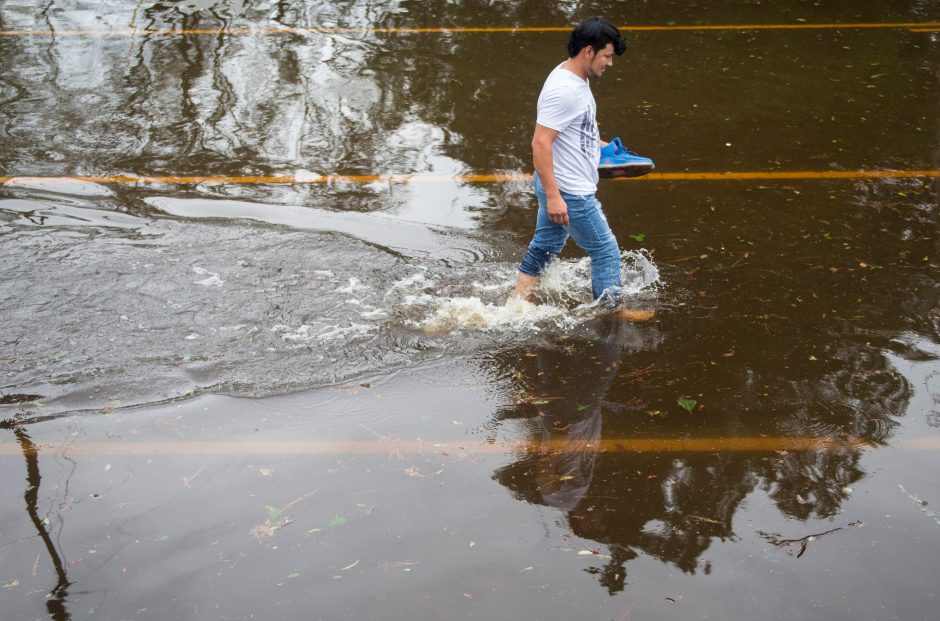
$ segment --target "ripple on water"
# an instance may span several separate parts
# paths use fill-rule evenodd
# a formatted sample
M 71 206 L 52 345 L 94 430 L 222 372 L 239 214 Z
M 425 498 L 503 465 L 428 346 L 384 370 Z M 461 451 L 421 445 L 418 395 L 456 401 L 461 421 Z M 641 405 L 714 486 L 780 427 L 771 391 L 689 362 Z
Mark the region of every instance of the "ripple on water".
M 588 320 L 599 311 L 590 301 L 587 260 L 562 260 L 551 266 L 538 304 L 505 303 L 515 280 L 516 264 L 442 259 L 435 252 L 442 242 L 459 249 L 478 248 L 480 243 L 469 236 L 408 223 L 401 228 L 387 218 L 227 202 L 224 209 L 204 201 L 160 203 L 176 217 L 153 220 L 75 207 L 74 217 L 10 223 L 0 246 L 0 265 L 5 275 L 4 335 L 13 352 L 0 361 L 5 394 L 43 394 L 43 413 L 128 406 L 213 391 L 260 396 L 327 384 L 414 364 L 446 354 L 458 355 L 531 337 L 534 332 L 568 327 Z M 659 282 L 655 266 L 646 254 L 624 254 L 625 295 L 652 297 Z M 389 249 L 397 238 L 410 245 L 411 255 Z M 65 214 L 60 205 L 35 203 L 29 207 Z M 22 214 L 26 205 L 6 203 L 7 213 Z M 418 252 L 407 231 L 414 230 L 425 251 Z M 126 227 L 113 227 L 119 215 Z

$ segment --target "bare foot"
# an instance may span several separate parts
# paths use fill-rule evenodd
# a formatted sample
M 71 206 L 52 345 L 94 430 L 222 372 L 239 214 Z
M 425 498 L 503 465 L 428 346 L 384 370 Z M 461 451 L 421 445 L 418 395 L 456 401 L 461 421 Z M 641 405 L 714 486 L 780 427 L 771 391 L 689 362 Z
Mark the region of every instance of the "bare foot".
M 518 271 L 515 288 L 510 297 L 526 301 L 531 301 L 532 299 L 534 290 L 538 283 L 538 278 Z
M 633 323 L 639 323 L 647 321 L 651 319 L 655 316 L 655 310 L 647 309 L 620 309 L 615 312 L 615 314 L 619 319 Z

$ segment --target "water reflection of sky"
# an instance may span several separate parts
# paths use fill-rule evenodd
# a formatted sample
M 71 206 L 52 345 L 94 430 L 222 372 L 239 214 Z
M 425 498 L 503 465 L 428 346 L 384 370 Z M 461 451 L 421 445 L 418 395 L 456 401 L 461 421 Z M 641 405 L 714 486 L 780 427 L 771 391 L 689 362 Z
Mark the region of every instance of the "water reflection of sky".
M 15 123 L 15 134 L 24 138 L 10 153 L 21 156 L 3 168 L 32 169 L 31 175 L 58 168 L 58 174 L 168 173 L 239 174 L 432 174 L 442 177 L 431 186 L 378 184 L 357 188 L 354 206 L 337 200 L 333 208 L 348 206 L 357 211 L 383 211 L 414 222 L 462 228 L 474 226 L 488 202 L 488 190 L 446 179 L 470 168 L 446 152 L 462 138 L 440 124 L 448 118 L 445 110 L 434 110 L 431 121 L 418 101 L 409 68 L 395 74 L 371 66 L 374 59 L 390 52 L 371 34 L 311 34 L 303 36 L 167 37 L 139 33 L 132 36 L 72 36 L 7 39 L 2 43 L 35 67 L 10 77 L 18 94 L 3 115 Z M 204 2 L 176 5 L 123 6 L 103 20 L 98 9 L 50 7 L 43 15 L 50 31 L 102 30 L 127 28 L 220 28 L 239 24 L 232 19 L 311 27 L 334 24 L 338 19 L 379 21 L 398 10 L 397 4 L 358 4 L 340 9 L 331 4 L 284 12 L 281 4 L 245 6 Z M 326 195 L 311 188 L 279 188 L 274 197 L 299 204 L 314 200 L 322 205 Z M 6 8 L 5 28 L 35 28 L 35 22 Z M 51 95 L 46 114 L 36 115 L 30 92 Z M 443 100 L 448 81 L 443 77 L 430 99 Z M 220 191 L 251 199 L 251 188 L 228 188 Z

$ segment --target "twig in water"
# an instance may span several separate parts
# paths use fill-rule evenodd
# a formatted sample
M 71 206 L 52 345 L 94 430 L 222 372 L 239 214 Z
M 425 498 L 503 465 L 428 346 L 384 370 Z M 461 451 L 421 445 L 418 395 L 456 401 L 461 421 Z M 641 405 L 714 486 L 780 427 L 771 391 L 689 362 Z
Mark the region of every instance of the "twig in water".
M 805 552 L 809 542 L 826 535 L 842 530 L 842 526 L 823 532 L 810 535 L 795 539 L 780 539 L 778 535 L 757 531 L 760 535 L 772 544 L 778 547 L 789 546 L 789 545 L 799 543 L 800 547 L 796 557 L 800 558 Z

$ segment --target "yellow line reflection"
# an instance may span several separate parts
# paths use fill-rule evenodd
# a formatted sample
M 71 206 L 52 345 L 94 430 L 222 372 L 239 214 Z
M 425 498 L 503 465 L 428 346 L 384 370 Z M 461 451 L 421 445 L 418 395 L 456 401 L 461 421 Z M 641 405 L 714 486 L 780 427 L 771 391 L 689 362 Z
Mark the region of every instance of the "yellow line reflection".
M 465 454 L 476 453 L 499 454 L 553 450 L 581 450 L 593 452 L 617 452 L 632 453 L 830 451 L 861 450 L 875 446 L 863 439 L 834 439 L 810 437 L 739 437 L 735 438 L 618 438 L 604 439 L 593 445 L 573 444 L 560 440 L 549 440 L 538 442 L 504 442 L 486 443 L 451 441 L 440 442 L 396 439 L 352 441 L 243 441 L 141 442 L 88 442 L 35 444 L 38 451 L 52 453 L 65 450 L 69 455 L 250 455 L 254 454 L 275 455 L 394 454 Z M 940 450 L 940 436 L 928 436 L 909 440 L 898 441 L 890 444 L 894 449 Z M 0 447 L 0 456 L 21 455 L 21 447 L 14 443 L 2 443 Z
M 354 28 L 332 27 L 292 28 L 287 27 L 273 28 L 255 27 L 245 28 L 197 29 L 136 29 L 132 28 L 111 30 L 89 29 L 61 30 L 57 31 L 25 29 L 0 31 L 0 36 L 54 36 L 170 36 L 231 35 L 235 36 L 309 34 L 452 34 L 475 33 L 534 33 L 569 32 L 573 26 L 539 26 L 521 27 L 398 27 L 366 27 Z M 654 31 L 730 31 L 842 29 L 940 29 L 940 22 L 902 22 L 898 23 L 802 23 L 780 24 L 727 24 L 705 25 L 625 25 L 617 26 L 623 31 L 631 32 Z
M 529 173 L 497 173 L 492 174 L 443 175 L 425 174 L 352 175 L 266 176 L 130 176 L 126 175 L 96 176 L 31 177 L 27 176 L 0 177 L 0 185 L 33 185 L 77 183 L 136 185 L 254 184 L 307 184 L 320 185 L 343 184 L 398 183 L 440 182 L 485 183 L 530 182 L 533 177 Z M 745 181 L 804 180 L 840 180 L 896 178 L 940 178 L 940 169 L 922 169 L 916 170 L 797 171 L 677 172 L 651 173 L 639 178 L 621 178 L 613 181 L 647 182 L 664 181 Z

